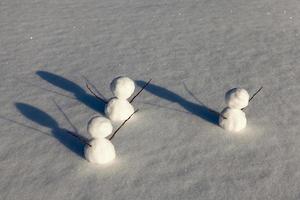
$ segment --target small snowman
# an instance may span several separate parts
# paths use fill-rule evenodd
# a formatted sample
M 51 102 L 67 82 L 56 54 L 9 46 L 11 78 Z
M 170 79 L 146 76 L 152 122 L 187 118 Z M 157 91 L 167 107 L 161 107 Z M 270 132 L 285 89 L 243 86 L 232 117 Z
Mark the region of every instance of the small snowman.
M 85 146 L 84 153 L 85 157 L 89 162 L 99 164 L 106 164 L 114 160 L 116 156 L 116 154 L 114 146 L 111 142 L 110 140 L 106 139 L 106 137 L 112 134 L 113 127 L 110 120 L 104 117 L 96 116 L 91 119 L 88 123 L 87 129 L 88 133 L 92 136 L 93 139 Z
M 245 89 L 239 88 L 235 88 L 228 91 L 225 96 L 225 100 L 228 107 L 227 107 L 222 111 L 220 116 L 219 117 L 219 125 L 226 130 L 232 132 L 238 132 L 242 130 L 246 127 L 247 123 L 246 115 L 243 111 L 244 108 L 248 106 L 249 100 L 249 94 Z
M 128 100 L 129 97 L 134 93 L 135 87 L 134 81 L 130 78 L 121 76 L 116 78 L 112 81 L 110 86 L 111 90 L 114 95 L 114 97 L 107 102 L 105 109 L 105 113 L 106 115 L 110 120 L 118 122 L 118 121 L 122 121 L 126 119 L 131 115 L 134 113 L 134 108 Z

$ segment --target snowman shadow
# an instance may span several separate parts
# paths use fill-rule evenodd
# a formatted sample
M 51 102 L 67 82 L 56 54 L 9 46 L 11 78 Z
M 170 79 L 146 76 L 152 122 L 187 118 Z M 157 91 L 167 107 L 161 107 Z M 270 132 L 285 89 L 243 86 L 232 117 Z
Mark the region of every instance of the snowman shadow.
M 51 129 L 52 136 L 53 136 L 61 143 L 67 148 L 76 154 L 82 157 L 84 157 L 84 143 L 68 133 L 68 130 L 60 127 L 59 126 L 58 122 L 48 114 L 40 109 L 25 103 L 15 103 L 15 105 L 19 112 L 23 115 L 28 119 L 40 125 L 48 128 Z
M 40 77 L 53 85 L 69 92 L 73 93 L 73 94 L 77 100 L 81 102 L 90 108 L 94 110 L 103 114 L 104 114 L 105 103 L 101 101 L 94 96 L 89 94 L 81 87 L 77 84 L 76 83 L 56 74 L 44 71 L 37 71 L 36 74 Z
M 200 102 L 196 103 L 189 101 L 177 94 L 167 89 L 157 85 L 151 83 L 144 89 L 151 93 L 159 97 L 178 104 L 190 113 L 199 117 L 213 124 L 214 124 L 218 125 L 219 115 L 213 112 L 206 106 L 200 103 Z M 145 82 L 141 80 L 136 80 L 136 84 L 141 87 L 145 84 Z

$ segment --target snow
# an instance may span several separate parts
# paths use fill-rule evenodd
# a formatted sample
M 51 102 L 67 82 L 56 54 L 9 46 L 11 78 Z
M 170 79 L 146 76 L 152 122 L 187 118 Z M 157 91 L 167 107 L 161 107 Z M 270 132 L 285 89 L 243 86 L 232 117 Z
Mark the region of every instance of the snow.
M 135 85 L 133 80 L 127 77 L 117 77 L 112 81 L 111 86 L 112 94 L 113 92 L 114 96 L 120 99 L 127 99 L 133 94 L 135 89 Z
M 228 107 L 222 111 L 220 116 L 219 117 L 219 125 L 227 131 L 232 132 L 239 132 L 246 128 L 247 122 L 247 120 L 245 114 L 242 110 Z
M 247 90 L 240 88 L 235 88 L 228 91 L 225 96 L 225 101 L 228 107 L 236 109 L 242 109 L 249 105 L 249 94 L 247 91 Z
M 113 99 L 110 99 L 105 108 L 105 113 L 108 118 L 114 122 L 120 122 L 125 120 L 129 118 L 134 112 L 134 107 L 125 99 L 111 98 Z
M 209 0 L 105 0 L 101 1 L 91 0 L 84 1 L 74 0 L 1 0 L 0 5 L 0 131 L 0 199 L 8 200 L 15 199 L 29 200 L 94 199 L 116 200 L 127 199 L 192 199 L 219 200 L 281 199 L 296 200 L 300 198 L 300 138 L 299 134 L 300 96 L 300 36 L 300 3 L 295 0 Z M 112 140 L 117 156 L 110 165 L 93 165 L 84 159 L 84 143 L 66 133 L 73 130 L 85 138 L 92 139 L 86 130 L 87 121 L 94 115 L 104 116 L 105 104 L 89 93 L 85 86 L 85 76 L 97 89 L 99 94 L 107 98 L 112 97 L 109 85 L 112 79 L 121 75 L 131 77 L 136 83 L 136 92 L 152 77 L 150 86 L 134 101 L 133 106 L 140 109 Z M 218 115 L 208 111 L 207 107 L 219 112 L 225 107 L 224 92 L 236 86 L 245 87 L 251 96 L 261 85 L 265 88 L 246 106 L 247 125 L 242 134 L 231 134 L 218 126 Z
M 112 134 L 113 127 L 110 120 L 104 117 L 98 116 L 93 116 L 88 123 L 87 127 L 87 131 L 91 136 L 93 138 L 105 138 L 111 134 Z
M 98 138 L 96 139 L 92 139 L 89 143 L 89 145 L 86 145 L 84 150 L 85 158 L 90 162 L 96 164 L 112 164 L 111 162 L 115 159 L 116 155 L 115 149 L 113 145 L 108 139 L 102 138 Z

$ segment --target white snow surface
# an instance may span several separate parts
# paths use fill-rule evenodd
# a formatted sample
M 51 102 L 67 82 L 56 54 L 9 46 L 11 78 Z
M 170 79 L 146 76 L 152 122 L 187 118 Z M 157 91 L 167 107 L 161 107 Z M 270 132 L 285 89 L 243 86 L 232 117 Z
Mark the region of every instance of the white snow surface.
M 75 199 L 84 200 L 160 199 L 251 200 L 255 199 L 296 200 L 300 199 L 300 136 L 299 132 L 300 98 L 300 5 L 298 0 L 104 0 L 1 0 L 0 5 L 0 123 L 0 199 L 47 200 Z M 140 109 L 112 140 L 117 156 L 111 165 L 93 165 L 84 159 L 84 144 L 66 133 L 72 131 L 91 140 L 85 126 L 92 115 L 103 115 L 105 104 L 92 96 L 85 87 L 85 78 L 98 89 L 100 96 L 111 97 L 109 85 L 112 79 L 118 76 L 127 76 L 136 81 L 136 92 L 152 77 L 152 82 L 147 88 L 133 103 L 134 107 Z M 265 87 L 250 103 L 245 111 L 248 123 L 242 134 L 231 134 L 218 126 L 218 116 L 208 111 L 204 105 L 219 112 L 225 107 L 224 92 L 236 86 L 246 88 L 250 96 L 261 86 Z

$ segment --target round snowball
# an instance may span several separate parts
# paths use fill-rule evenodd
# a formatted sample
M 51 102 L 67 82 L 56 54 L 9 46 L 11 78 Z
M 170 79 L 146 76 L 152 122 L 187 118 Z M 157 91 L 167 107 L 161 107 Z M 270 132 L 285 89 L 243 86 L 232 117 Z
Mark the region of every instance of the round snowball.
M 116 77 L 112 82 L 110 86 L 113 93 L 115 97 L 122 99 L 127 99 L 133 94 L 135 89 L 135 85 L 133 80 L 127 77 Z
M 247 90 L 240 88 L 235 88 L 230 90 L 226 93 L 225 97 L 226 105 L 227 103 L 228 107 L 236 109 L 241 109 L 246 107 L 247 105 L 248 107 L 249 99 L 249 92 L 248 94 Z
M 112 133 L 113 127 L 110 120 L 104 117 L 96 116 L 95 116 L 88 122 L 87 129 L 88 133 L 94 138 L 104 138 L 108 136 Z
M 85 157 L 88 161 L 92 163 L 103 164 L 109 163 L 115 159 L 116 155 L 115 149 L 112 143 L 108 140 L 104 138 L 100 138 L 102 139 L 95 139 L 91 140 L 89 144 L 92 146 L 86 145 L 85 148 L 84 153 Z
M 130 115 L 134 113 L 134 109 L 132 105 L 126 100 L 122 99 L 114 98 L 107 103 L 105 110 L 105 113 L 108 118 L 113 121 L 123 121 L 130 117 Z
M 219 125 L 226 130 L 232 132 L 238 132 L 245 128 L 247 123 L 246 117 L 244 112 L 243 111 L 239 109 L 226 108 L 220 113 L 224 116 L 220 116 L 219 119 Z

